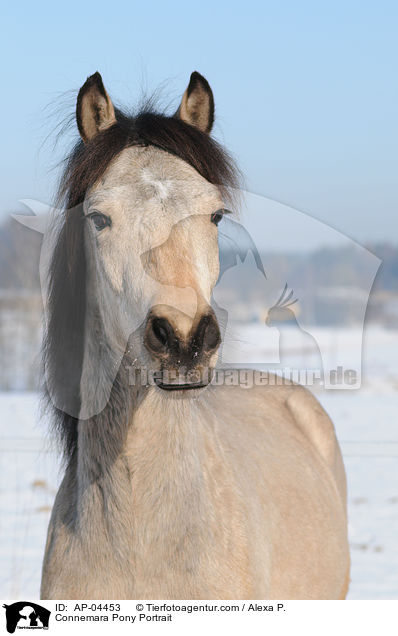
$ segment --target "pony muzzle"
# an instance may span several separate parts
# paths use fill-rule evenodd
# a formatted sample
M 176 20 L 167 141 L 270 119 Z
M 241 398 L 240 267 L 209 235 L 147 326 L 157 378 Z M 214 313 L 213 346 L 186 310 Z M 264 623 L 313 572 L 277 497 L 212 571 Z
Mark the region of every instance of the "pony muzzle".
M 208 307 L 205 312 L 191 320 L 176 310 L 166 311 L 164 306 L 161 311 L 152 309 L 148 316 L 145 327 L 144 340 L 145 346 L 157 368 L 157 385 L 166 390 L 181 390 L 199 388 L 207 385 L 211 380 L 211 372 L 221 340 L 221 335 L 217 320 L 212 309 Z

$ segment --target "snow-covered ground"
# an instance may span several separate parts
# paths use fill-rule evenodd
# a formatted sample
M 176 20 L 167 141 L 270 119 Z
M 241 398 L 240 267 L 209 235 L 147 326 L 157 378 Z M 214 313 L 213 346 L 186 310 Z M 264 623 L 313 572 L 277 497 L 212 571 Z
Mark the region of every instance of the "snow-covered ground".
M 317 396 L 333 419 L 343 451 L 348 478 L 349 524 L 352 564 L 349 599 L 398 599 L 398 370 L 397 366 L 398 332 L 372 328 L 366 330 L 363 365 L 362 388 L 352 391 L 316 390 Z M 39 593 L 40 570 L 50 512 L 60 475 L 59 463 L 46 435 L 46 423 L 40 420 L 40 408 L 37 393 L 1 393 L 0 398 L 1 437 L 0 458 L 0 566 L 0 598 L 36 598 Z M 341 351 L 345 364 L 350 364 L 350 350 L 357 352 L 358 331 L 345 329 L 340 331 L 317 328 L 316 338 L 326 351 L 329 342 L 332 356 Z M 240 336 L 247 341 L 253 336 L 253 326 L 245 328 Z

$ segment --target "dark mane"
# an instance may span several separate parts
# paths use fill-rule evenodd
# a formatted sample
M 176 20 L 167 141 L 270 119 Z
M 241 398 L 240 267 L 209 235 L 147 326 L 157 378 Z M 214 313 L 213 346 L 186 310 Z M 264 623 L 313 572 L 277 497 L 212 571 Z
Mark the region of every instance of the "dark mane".
M 67 161 L 61 180 L 57 200 L 57 208 L 61 205 L 65 209 L 49 272 L 48 319 L 47 331 L 44 343 L 43 358 L 46 370 L 47 393 L 48 403 L 54 405 L 54 426 L 62 443 L 66 459 L 71 459 L 77 447 L 77 414 L 80 403 L 80 382 L 83 358 L 86 293 L 86 264 L 83 235 L 83 216 L 82 205 L 87 191 L 101 178 L 111 161 L 125 148 L 136 146 L 151 145 L 177 156 L 189 164 L 208 181 L 220 187 L 224 197 L 230 198 L 231 193 L 239 187 L 239 173 L 227 152 L 208 135 L 179 119 L 143 109 L 135 116 L 128 116 L 120 110 L 116 111 L 117 123 L 98 134 L 86 144 L 77 143 Z
M 224 190 L 239 187 L 239 173 L 232 159 L 223 147 L 207 134 L 175 117 L 171 117 L 145 110 L 140 111 L 136 116 L 129 116 L 116 109 L 117 123 L 96 135 L 87 145 L 82 142 L 77 143 L 68 160 L 61 182 L 59 194 L 69 210 L 82 202 L 87 191 L 104 173 L 110 162 L 125 148 L 143 145 L 155 146 L 180 158 L 189 164 L 208 181 L 219 186 Z

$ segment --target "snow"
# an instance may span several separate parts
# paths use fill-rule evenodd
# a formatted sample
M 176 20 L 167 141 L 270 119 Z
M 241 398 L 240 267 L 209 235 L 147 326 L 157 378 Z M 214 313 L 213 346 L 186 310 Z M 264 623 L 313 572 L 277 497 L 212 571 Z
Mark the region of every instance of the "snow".
M 373 327 L 365 331 L 362 386 L 355 390 L 315 390 L 316 395 L 333 419 L 343 452 L 348 481 L 349 530 L 352 563 L 349 599 L 398 599 L 398 370 L 396 366 L 398 347 L 398 331 Z M 51 507 L 61 475 L 59 459 L 48 438 L 47 423 L 41 419 L 39 397 L 37 393 L 9 392 L 0 394 L 0 476 L 0 565 L 0 598 L 38 598 L 41 564 Z M 317 340 L 332 343 L 334 355 L 337 349 L 343 351 L 345 363 L 350 361 L 350 343 L 356 342 L 360 335 L 355 329 L 336 331 L 317 327 Z M 243 339 L 252 337 L 254 327 L 250 325 L 242 329 Z

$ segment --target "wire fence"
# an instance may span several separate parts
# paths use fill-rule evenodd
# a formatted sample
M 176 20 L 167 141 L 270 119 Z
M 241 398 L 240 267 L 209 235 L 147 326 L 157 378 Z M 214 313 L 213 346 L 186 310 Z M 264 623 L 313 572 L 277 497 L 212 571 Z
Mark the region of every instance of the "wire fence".
M 394 457 L 398 458 L 398 440 L 340 440 L 339 442 L 344 457 Z M 0 453 L 14 452 L 27 453 L 34 453 L 57 454 L 57 450 L 51 446 L 49 442 L 37 437 L 21 438 L 4 437 L 0 439 Z

